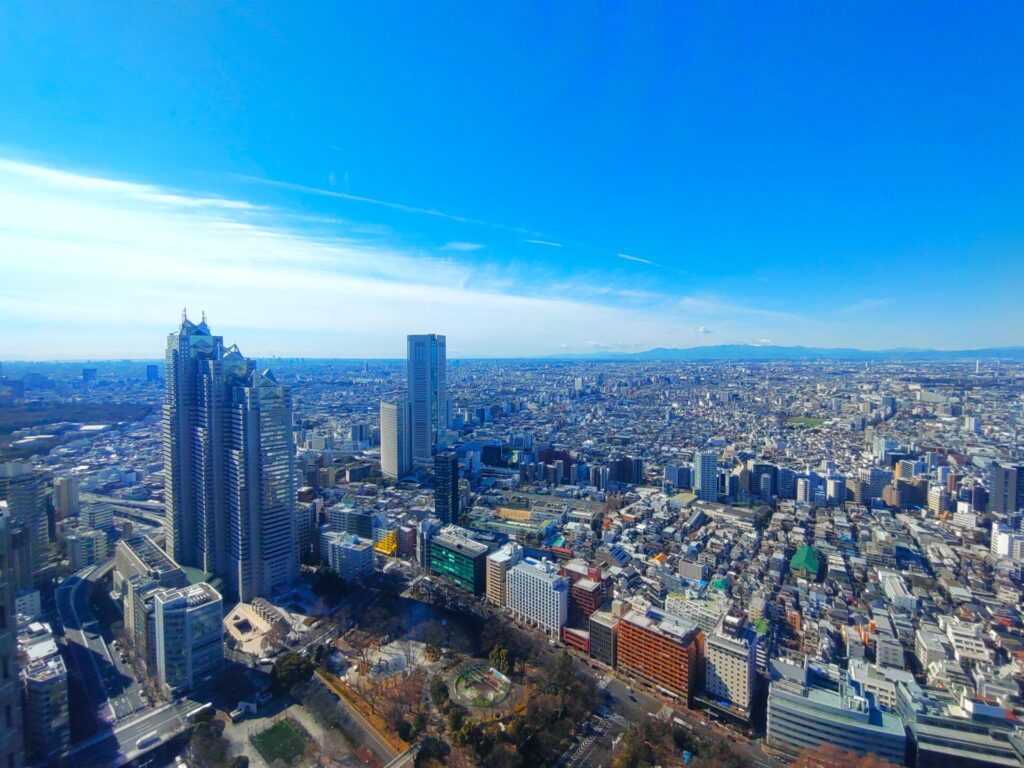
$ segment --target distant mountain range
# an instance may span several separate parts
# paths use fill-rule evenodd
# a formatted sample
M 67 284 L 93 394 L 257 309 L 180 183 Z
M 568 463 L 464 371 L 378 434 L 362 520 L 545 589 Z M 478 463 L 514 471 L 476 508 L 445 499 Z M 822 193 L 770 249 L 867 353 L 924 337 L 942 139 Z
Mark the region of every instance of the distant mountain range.
M 946 350 L 903 348 L 883 350 L 865 350 L 853 348 L 834 348 L 772 345 L 728 344 L 681 348 L 658 348 L 632 353 L 593 353 L 565 356 L 575 359 L 657 361 L 764 360 L 852 360 L 856 361 L 877 360 L 899 361 L 904 360 L 1003 359 L 1024 360 L 1024 346 L 998 347 L 968 350 Z

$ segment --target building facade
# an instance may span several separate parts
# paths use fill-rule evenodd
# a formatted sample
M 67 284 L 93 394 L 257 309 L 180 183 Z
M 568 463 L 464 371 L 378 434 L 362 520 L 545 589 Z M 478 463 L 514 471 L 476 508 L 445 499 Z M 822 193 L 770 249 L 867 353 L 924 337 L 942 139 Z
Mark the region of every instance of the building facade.
M 695 458 L 694 471 L 694 490 L 700 499 L 708 501 L 717 501 L 719 488 L 718 473 L 718 454 L 712 451 L 705 451 L 697 454 Z
M 429 466 L 437 446 L 444 445 L 447 421 L 446 339 L 444 335 L 431 334 L 409 335 L 407 339 L 407 389 L 410 409 L 411 431 L 411 453 L 414 464 Z
M 391 402 L 383 401 L 380 405 L 380 434 L 381 468 L 382 474 L 385 478 L 398 479 L 408 474 L 412 468 L 412 455 L 410 410 L 406 400 L 398 400 Z
M 19 583 L 18 588 L 29 587 L 36 574 L 44 567 L 48 560 L 52 543 L 49 530 L 48 511 L 50 500 L 50 474 L 44 471 L 35 470 L 28 462 L 16 461 L 0 464 L 0 501 L 6 501 L 9 515 L 25 532 L 24 542 L 28 545 L 27 559 L 32 574 L 21 577 L 23 582 L 27 578 L 29 583 Z
M 222 576 L 230 593 L 243 601 L 278 591 L 292 584 L 298 575 L 298 549 L 295 518 L 297 497 L 290 388 L 278 384 L 271 371 L 258 372 L 236 347 L 224 349 L 222 337 L 212 335 L 205 321 L 197 325 L 184 318 L 179 332 L 169 334 L 166 357 L 167 393 L 163 416 L 166 547 L 174 561 Z
M 588 624 L 590 633 L 589 656 L 609 667 L 614 667 L 616 663 L 618 620 L 611 612 L 603 611 L 598 611 L 590 616 Z
M 70 743 L 70 725 L 67 671 L 49 626 L 40 622 L 33 622 L 23 627 L 19 635 L 19 650 L 24 710 L 24 735 L 27 760 L 34 764 L 46 764 L 55 762 L 68 751 Z
M 554 564 L 546 560 L 525 559 L 508 570 L 506 587 L 508 608 L 516 618 L 541 629 L 548 635 L 558 637 L 568 617 L 568 599 L 569 583 L 567 578 L 559 575 Z
M 347 582 L 356 581 L 369 577 L 374 572 L 373 552 L 374 544 L 372 538 L 363 538 L 348 532 L 327 529 L 321 533 L 321 555 L 330 570 L 343 578 Z
M 746 617 L 741 614 L 730 613 L 725 616 L 717 629 L 708 636 L 706 644 L 705 675 L 705 691 L 714 701 L 728 702 L 730 707 L 749 713 L 756 671 L 756 635 L 747 624 Z
M 22 701 L 17 666 L 17 650 L 14 571 L 11 566 L 11 539 L 10 532 L 11 520 L 0 515 L 0 725 L 0 766 L 7 768 L 20 768 L 24 763 Z
M 447 451 L 437 454 L 434 458 L 435 490 L 435 516 L 445 524 L 459 524 L 459 475 L 457 454 L 453 451 Z
M 704 635 L 696 624 L 650 608 L 646 613 L 631 610 L 619 621 L 616 651 L 616 666 L 620 671 L 637 677 L 653 685 L 689 706 L 695 693 L 700 691 L 703 675 Z
M 522 560 L 522 547 L 511 541 L 487 556 L 486 569 L 486 595 L 488 600 L 494 604 L 503 607 L 507 604 L 507 574 L 510 569 Z
M 446 525 L 429 539 L 429 567 L 432 572 L 445 577 L 461 587 L 476 594 L 483 594 L 486 584 L 486 562 L 488 550 L 487 546 L 472 539 L 469 531 L 453 525 Z
M 223 601 L 221 596 L 210 584 L 201 583 L 174 590 L 165 590 L 155 594 L 156 667 L 158 680 L 165 689 L 175 694 L 189 690 L 196 684 L 219 669 L 224 659 L 223 628 Z

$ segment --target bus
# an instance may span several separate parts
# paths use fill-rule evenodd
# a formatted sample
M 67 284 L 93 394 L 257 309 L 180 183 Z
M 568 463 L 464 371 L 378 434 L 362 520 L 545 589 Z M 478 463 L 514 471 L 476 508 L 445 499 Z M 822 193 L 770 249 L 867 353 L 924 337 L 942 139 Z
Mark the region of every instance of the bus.
M 151 732 L 139 738 L 136 743 L 136 749 L 143 749 L 160 741 L 159 731 L 151 731 Z
M 212 702 L 208 702 L 189 711 L 186 716 L 187 723 L 195 723 L 200 715 L 211 710 L 212 710 Z

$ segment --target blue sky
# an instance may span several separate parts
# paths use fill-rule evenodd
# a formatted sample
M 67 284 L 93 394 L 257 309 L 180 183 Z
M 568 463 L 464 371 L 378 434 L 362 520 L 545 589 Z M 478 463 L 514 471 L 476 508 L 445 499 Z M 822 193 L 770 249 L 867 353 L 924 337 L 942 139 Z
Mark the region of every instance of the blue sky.
M 242 9 L 210 2 L 107 4 L 8 2 L 0 11 L 0 358 L 157 357 L 183 306 L 206 310 L 215 329 L 254 355 L 401 356 L 405 332 L 444 332 L 454 355 L 525 355 L 742 342 L 815 345 L 968 347 L 1024 343 L 1024 45 L 1024 5 L 1017 3 L 643 3 L 639 4 L 331 3 Z

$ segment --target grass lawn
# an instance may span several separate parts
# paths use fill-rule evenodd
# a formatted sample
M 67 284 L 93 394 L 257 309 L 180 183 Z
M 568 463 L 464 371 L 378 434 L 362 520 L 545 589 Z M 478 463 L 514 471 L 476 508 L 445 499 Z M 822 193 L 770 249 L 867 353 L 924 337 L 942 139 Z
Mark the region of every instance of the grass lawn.
M 279 758 L 289 763 L 302 753 L 307 743 L 307 738 L 303 730 L 296 724 L 290 720 L 282 720 L 252 738 L 253 743 L 267 762 L 272 763 Z
M 821 425 L 825 422 L 823 419 L 799 416 L 787 418 L 787 424 L 791 426 L 815 427 Z

